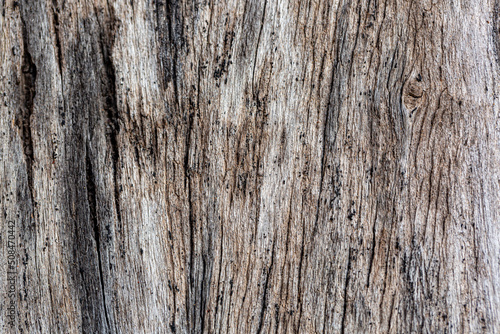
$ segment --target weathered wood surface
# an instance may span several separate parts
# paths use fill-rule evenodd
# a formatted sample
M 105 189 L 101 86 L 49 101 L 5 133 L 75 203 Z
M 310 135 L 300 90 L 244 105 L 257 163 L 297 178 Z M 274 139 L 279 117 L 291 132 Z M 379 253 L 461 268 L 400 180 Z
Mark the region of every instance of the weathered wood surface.
M 1 333 L 45 333 L 500 333 L 500 75 L 500 2 L 496 0 L 279 1 L 53 0 L 3 0 L 0 5 L 1 50 L 0 163 L 1 220 Z M 9 325 L 8 252 L 16 252 L 14 328 Z M 15 247 L 8 247 L 9 235 L 15 235 Z

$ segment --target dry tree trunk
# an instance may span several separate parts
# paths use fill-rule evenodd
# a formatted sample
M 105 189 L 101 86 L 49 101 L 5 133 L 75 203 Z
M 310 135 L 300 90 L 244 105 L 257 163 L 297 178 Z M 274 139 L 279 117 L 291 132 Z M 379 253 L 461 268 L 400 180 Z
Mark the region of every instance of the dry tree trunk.
M 500 0 L 234 1 L 114 0 L 2 0 L 1 7 L 0 205 L 1 209 L 1 333 L 500 333 L 500 30 Z

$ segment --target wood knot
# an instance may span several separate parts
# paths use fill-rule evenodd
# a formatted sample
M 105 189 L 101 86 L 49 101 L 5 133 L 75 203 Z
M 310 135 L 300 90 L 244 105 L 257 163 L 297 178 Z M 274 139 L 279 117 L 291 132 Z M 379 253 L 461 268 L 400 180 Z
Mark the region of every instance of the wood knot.
M 410 112 L 412 112 L 422 104 L 422 98 L 424 95 L 424 91 L 422 85 L 422 78 L 420 74 L 419 74 L 409 81 L 403 91 L 403 103 L 405 108 Z M 411 113 L 410 116 L 411 118 Z
M 407 93 L 409 96 L 417 99 L 422 97 L 423 93 L 423 89 L 421 87 L 414 84 L 410 84 L 408 88 Z

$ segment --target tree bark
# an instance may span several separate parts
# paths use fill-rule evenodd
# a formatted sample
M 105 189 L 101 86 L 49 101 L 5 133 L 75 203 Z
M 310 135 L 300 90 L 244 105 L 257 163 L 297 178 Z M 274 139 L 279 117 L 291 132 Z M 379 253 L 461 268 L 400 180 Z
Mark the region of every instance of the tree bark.
M 500 333 L 500 0 L 291 1 L 77 0 L 1 1 L 0 207 L 1 211 L 1 333 Z

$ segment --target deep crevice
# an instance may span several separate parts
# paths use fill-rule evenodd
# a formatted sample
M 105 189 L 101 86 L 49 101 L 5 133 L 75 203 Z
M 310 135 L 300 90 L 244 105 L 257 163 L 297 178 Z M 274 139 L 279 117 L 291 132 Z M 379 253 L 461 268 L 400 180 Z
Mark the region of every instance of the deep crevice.
M 17 116 L 16 122 L 18 127 L 21 131 L 21 136 L 26 163 L 26 168 L 29 188 L 32 205 L 34 205 L 33 163 L 34 159 L 34 147 L 31 132 L 31 119 L 33 112 L 34 104 L 34 100 L 36 93 L 36 86 L 37 68 L 32 59 L 31 55 L 28 50 L 28 40 L 26 26 L 24 20 L 22 20 L 23 52 L 21 80 L 22 82 L 22 92 L 24 105 L 21 109 L 22 111 Z
M 186 150 L 184 159 L 185 185 L 187 192 L 189 215 L 189 228 L 190 232 L 189 241 L 190 252 L 189 275 L 189 280 L 190 292 L 186 296 L 188 299 L 186 305 L 188 307 L 187 311 L 192 321 L 191 326 L 195 326 L 196 308 L 189 310 L 192 305 L 191 301 L 192 297 L 196 299 L 195 294 L 196 294 L 194 274 L 193 270 L 194 262 L 194 253 L 195 249 L 194 240 L 195 224 L 196 222 L 193 211 L 191 178 L 191 169 L 189 165 L 189 157 L 191 136 L 193 120 L 193 112 L 189 115 L 186 139 Z
M 119 162 L 120 158 L 118 141 L 118 137 L 120 130 L 119 116 L 117 102 L 116 79 L 115 68 L 111 58 L 111 51 L 114 41 L 114 28 L 115 22 L 114 15 L 111 11 L 111 30 L 108 42 L 105 39 L 105 32 L 101 26 L 100 39 L 100 45 L 105 74 L 107 78 L 105 89 L 105 108 L 110 128 L 109 138 L 111 149 L 111 154 L 113 169 L 114 198 L 116 213 L 118 222 L 121 224 L 120 192 L 119 177 Z
M 57 57 L 57 62 L 60 74 L 61 73 L 62 75 L 62 50 L 60 38 L 60 32 L 59 27 L 60 23 L 59 18 L 59 10 L 57 2 L 57 0 L 52 0 L 52 13 L 53 25 L 55 37 L 55 42 Z
M 87 197 L 90 213 L 90 218 L 93 228 L 94 238 L 96 245 L 98 264 L 99 274 L 99 278 L 101 289 L 104 313 L 107 326 L 109 330 L 111 329 L 110 325 L 109 316 L 106 303 L 106 297 L 104 279 L 101 256 L 101 248 L 100 227 L 97 216 L 97 204 L 96 187 L 93 173 L 89 149 L 87 146 L 86 153 L 86 175 Z

